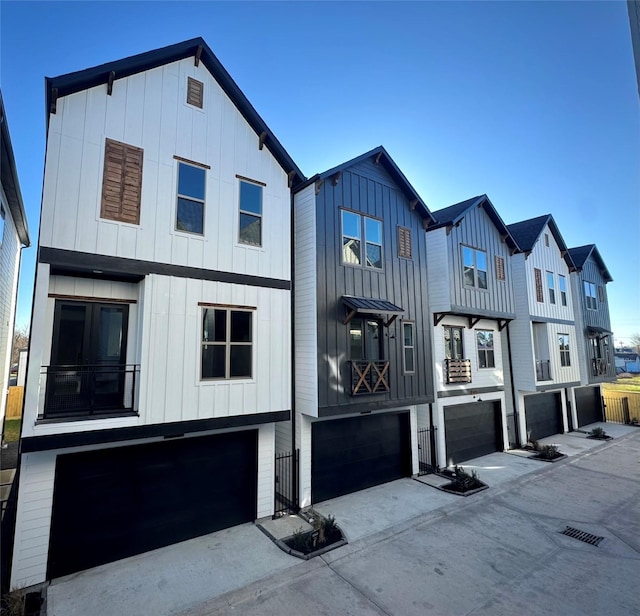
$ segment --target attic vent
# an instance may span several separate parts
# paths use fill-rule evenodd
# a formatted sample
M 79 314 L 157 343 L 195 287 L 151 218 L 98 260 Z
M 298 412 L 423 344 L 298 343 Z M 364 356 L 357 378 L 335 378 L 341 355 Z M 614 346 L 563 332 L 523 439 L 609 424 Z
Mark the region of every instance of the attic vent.
M 187 103 L 194 106 L 199 108 L 203 108 L 203 83 L 188 76 L 187 99 Z
M 581 541 L 597 547 L 604 538 L 604 537 L 594 535 L 569 526 L 566 526 L 565 530 L 561 531 L 561 534 L 573 538 L 577 539 Z

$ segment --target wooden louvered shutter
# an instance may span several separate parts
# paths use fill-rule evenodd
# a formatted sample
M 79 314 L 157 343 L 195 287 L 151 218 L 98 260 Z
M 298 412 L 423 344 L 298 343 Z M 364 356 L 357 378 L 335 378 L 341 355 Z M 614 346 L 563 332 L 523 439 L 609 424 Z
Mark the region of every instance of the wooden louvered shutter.
M 536 294 L 536 298 L 537 302 L 544 302 L 543 288 L 542 281 L 542 273 L 540 269 L 534 267 L 535 282 Z
M 495 256 L 495 261 L 496 279 L 501 281 L 505 281 L 506 277 L 505 270 L 505 262 L 503 257 L 499 256 Z
M 139 224 L 141 196 L 143 157 L 143 149 L 112 140 L 106 138 L 101 211 L 101 217 L 107 219 L 135 224 Z
M 203 108 L 203 83 L 188 76 L 187 97 L 187 103 L 199 108 Z
M 398 227 L 398 234 L 399 256 L 404 258 L 411 259 L 412 257 L 411 233 L 410 229 L 403 227 Z

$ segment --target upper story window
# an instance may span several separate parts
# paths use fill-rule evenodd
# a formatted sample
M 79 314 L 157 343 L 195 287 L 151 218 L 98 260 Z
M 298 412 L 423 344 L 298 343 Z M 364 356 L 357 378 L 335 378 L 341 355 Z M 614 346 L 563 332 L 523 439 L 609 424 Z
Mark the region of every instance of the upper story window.
M 349 356 L 350 360 L 357 360 L 378 361 L 383 359 L 384 355 L 382 341 L 382 322 L 374 319 L 364 319 L 354 318 L 349 323 Z
M 535 287 L 536 295 L 536 301 L 541 303 L 544 302 L 544 298 L 542 280 L 542 272 L 539 268 L 534 268 Z
M 551 304 L 556 304 L 555 292 L 554 273 L 547 271 L 547 282 L 549 295 L 549 299 Z
M 482 289 L 487 289 L 487 261 L 486 252 L 482 250 L 472 248 L 467 246 L 462 246 L 463 258 L 463 262 L 464 282 L 465 286 L 470 286 Z
M 137 225 L 140 221 L 140 215 L 143 157 L 143 149 L 110 139 L 106 139 L 100 217 L 103 218 Z
M 571 364 L 570 360 L 569 341 L 569 334 L 560 333 L 558 336 L 560 359 L 561 366 L 565 367 L 569 367 Z
M 205 167 L 179 161 L 178 166 L 176 225 L 176 230 L 202 235 L 204 231 L 204 216 L 206 173 Z
M 5 218 L 5 212 L 4 207 L 0 205 L 0 247 L 2 246 L 4 238 Z
M 402 258 L 412 259 L 412 254 L 411 231 L 409 228 L 398 226 L 398 256 Z
M 544 236 L 545 246 L 548 247 L 549 247 L 549 237 L 548 233 L 545 233 Z
M 202 314 L 201 371 L 201 379 L 229 379 L 252 378 L 253 322 L 253 311 L 248 309 L 237 309 L 222 307 L 204 307 Z
M 476 334 L 478 357 L 478 366 L 480 369 L 485 368 L 495 368 L 494 336 L 494 332 L 487 330 L 477 330 Z
M 502 281 L 506 281 L 505 261 L 502 256 L 495 256 L 495 264 L 496 280 Z
M 463 348 L 463 327 L 445 326 L 443 328 L 444 332 L 445 354 L 445 359 L 464 359 Z
M 203 109 L 203 96 L 204 86 L 203 82 L 197 80 L 190 77 L 188 77 L 187 92 L 187 103 L 194 106 Z
M 403 351 L 404 373 L 415 373 L 415 324 L 412 322 L 402 322 L 403 338 Z
M 597 309 L 596 296 L 596 289 L 595 284 L 585 281 L 584 282 L 585 303 L 587 309 Z
M 259 183 L 240 178 L 239 203 L 239 242 L 245 244 L 256 246 L 262 246 L 262 210 L 263 186 Z
M 342 264 L 357 265 L 362 265 L 362 245 L 364 237 L 365 251 L 365 266 L 382 270 L 383 246 L 382 221 L 342 209 Z
M 566 278 L 562 275 L 559 275 L 559 285 L 560 297 L 562 306 L 567 306 Z

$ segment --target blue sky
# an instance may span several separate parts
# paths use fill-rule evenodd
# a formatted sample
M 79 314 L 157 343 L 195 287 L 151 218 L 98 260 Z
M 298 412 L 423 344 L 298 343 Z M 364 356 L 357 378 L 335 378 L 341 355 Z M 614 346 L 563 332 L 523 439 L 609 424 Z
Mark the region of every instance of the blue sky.
M 616 341 L 640 331 L 640 205 L 639 104 L 626 4 L 620 1 L 594 2 L 8 2 L 0 4 L 1 84 L 33 245 L 23 253 L 17 324 L 29 324 L 45 146 L 44 77 L 60 75 L 202 35 L 307 177 L 383 144 L 432 211 L 486 192 L 507 224 L 552 212 L 568 247 L 596 243 L 613 277 L 608 292 Z

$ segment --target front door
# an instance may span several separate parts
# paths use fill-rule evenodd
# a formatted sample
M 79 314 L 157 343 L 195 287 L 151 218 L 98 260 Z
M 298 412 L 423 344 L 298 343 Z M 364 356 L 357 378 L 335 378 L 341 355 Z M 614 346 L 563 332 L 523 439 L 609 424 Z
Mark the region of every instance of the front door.
M 123 408 L 128 314 L 128 305 L 57 300 L 55 308 L 52 352 L 47 385 L 47 415 L 54 415 L 100 410 Z

